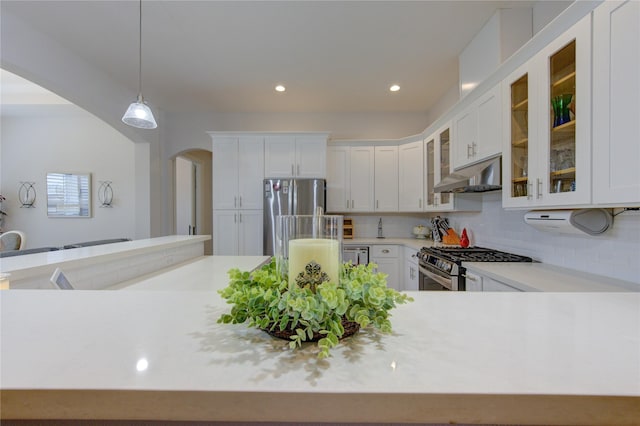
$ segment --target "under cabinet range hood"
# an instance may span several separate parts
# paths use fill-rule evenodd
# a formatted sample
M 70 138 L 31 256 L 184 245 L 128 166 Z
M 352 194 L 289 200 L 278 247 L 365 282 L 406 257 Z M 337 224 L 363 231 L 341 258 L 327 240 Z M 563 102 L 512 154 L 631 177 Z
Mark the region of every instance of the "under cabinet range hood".
M 492 158 L 456 171 L 443 179 L 434 187 L 434 192 L 465 192 L 469 193 L 474 192 L 484 192 L 502 189 L 501 182 L 501 156 L 497 156 Z

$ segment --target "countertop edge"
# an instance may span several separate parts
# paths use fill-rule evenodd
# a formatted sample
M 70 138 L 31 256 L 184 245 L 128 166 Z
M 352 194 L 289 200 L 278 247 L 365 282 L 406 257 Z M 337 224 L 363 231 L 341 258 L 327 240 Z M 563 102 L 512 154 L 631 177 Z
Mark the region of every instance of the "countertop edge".
M 390 393 L 235 392 L 184 391 L 166 390 L 151 391 L 131 390 L 19 390 L 3 389 L 1 398 L 2 408 L 1 419 L 116 420 L 127 419 L 177 421 L 314 422 L 337 422 L 456 423 L 545 424 L 549 425 L 572 424 L 596 425 L 601 424 L 634 425 L 640 417 L 640 396 L 576 395 L 442 394 Z

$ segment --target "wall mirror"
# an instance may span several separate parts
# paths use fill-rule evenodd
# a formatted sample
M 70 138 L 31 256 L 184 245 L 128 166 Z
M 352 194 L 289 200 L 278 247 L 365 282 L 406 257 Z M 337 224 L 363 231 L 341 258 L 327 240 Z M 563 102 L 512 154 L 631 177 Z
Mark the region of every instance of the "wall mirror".
M 59 173 L 53 172 L 47 174 L 47 213 L 48 217 L 61 218 L 87 218 L 91 217 L 91 173 Z

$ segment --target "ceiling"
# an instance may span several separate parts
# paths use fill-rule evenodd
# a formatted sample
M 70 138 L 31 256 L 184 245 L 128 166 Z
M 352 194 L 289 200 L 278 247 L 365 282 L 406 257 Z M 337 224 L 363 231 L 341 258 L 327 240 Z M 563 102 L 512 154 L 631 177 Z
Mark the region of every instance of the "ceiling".
M 143 5 L 143 93 L 149 103 L 168 112 L 208 111 L 221 113 L 248 112 L 426 112 L 458 81 L 458 55 L 499 7 L 532 7 L 533 1 L 169 1 L 144 0 Z M 116 83 L 130 89 L 133 101 L 138 90 L 138 1 L 55 1 L 1 0 L 0 11 L 13 14 L 104 72 Z M 275 84 L 284 84 L 288 90 L 281 94 L 274 90 Z M 388 86 L 395 83 L 401 86 L 400 91 L 391 93 Z

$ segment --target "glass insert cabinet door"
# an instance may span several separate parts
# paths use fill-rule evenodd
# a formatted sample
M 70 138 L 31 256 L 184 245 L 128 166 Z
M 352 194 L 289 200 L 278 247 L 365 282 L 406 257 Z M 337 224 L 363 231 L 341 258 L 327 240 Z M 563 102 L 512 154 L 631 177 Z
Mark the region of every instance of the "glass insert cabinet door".
M 575 102 L 576 94 L 576 40 L 573 40 L 549 58 L 549 96 L 551 107 L 549 114 L 549 139 L 550 143 L 549 150 L 548 167 L 549 175 L 547 192 L 552 193 L 574 192 L 576 188 L 576 124 L 579 118 L 576 114 Z
M 511 133 L 510 138 L 511 178 L 510 193 L 510 197 L 530 197 L 531 193 L 530 186 L 528 181 L 529 169 L 529 76 L 530 74 L 526 73 L 510 85 L 511 125 L 510 123 Z
M 505 127 L 503 153 L 503 171 L 504 175 L 503 204 L 507 207 L 553 206 L 568 206 L 589 203 L 591 195 L 590 171 L 591 167 L 590 131 L 591 125 L 590 16 L 587 16 L 512 73 L 504 82 Z
M 439 138 L 439 162 L 440 180 L 444 179 L 450 175 L 450 155 L 451 151 L 450 134 L 450 129 L 446 128 L 440 133 Z M 449 203 L 451 199 L 451 193 L 440 193 L 440 204 L 444 205 Z
M 435 205 L 435 195 L 434 191 L 435 179 L 435 140 L 432 138 L 426 142 L 426 153 L 427 163 L 426 178 L 427 202 L 427 206 L 431 207 Z

